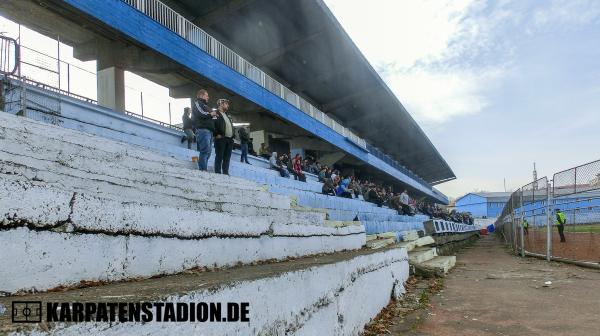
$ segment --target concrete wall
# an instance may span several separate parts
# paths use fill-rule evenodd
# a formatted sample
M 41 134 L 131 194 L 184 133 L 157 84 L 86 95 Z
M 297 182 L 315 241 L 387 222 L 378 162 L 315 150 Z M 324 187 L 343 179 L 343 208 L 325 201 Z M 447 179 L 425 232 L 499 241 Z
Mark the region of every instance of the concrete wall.
M 469 212 L 475 217 L 481 217 L 488 216 L 488 206 L 485 198 L 471 193 L 464 196 L 456 201 L 456 211 L 461 212 Z
M 123 335 L 127 334 L 164 335 L 358 335 L 362 333 L 364 326 L 387 305 L 391 297 L 397 298 L 405 292 L 404 283 L 409 274 L 407 253 L 405 248 L 399 248 L 356 257 L 333 263 L 314 266 L 294 271 L 285 272 L 275 276 L 215 285 L 190 292 L 174 295 L 163 301 L 180 302 L 221 302 L 225 307 L 227 302 L 250 302 L 250 322 L 216 323 L 156 323 L 83 323 L 59 326 L 52 331 L 62 335 Z

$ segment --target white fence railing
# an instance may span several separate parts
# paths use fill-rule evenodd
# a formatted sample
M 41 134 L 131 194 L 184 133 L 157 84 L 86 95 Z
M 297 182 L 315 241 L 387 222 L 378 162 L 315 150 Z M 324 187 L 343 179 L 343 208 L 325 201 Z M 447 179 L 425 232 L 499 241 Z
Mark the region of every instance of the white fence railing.
M 258 68 L 247 61 L 223 44 L 175 11 L 158 0 L 122 0 L 182 37 L 234 70 L 248 78 L 320 122 L 329 127 L 339 134 L 349 139 L 363 148 L 366 148 L 366 142 L 348 129 L 339 124 L 299 96 Z

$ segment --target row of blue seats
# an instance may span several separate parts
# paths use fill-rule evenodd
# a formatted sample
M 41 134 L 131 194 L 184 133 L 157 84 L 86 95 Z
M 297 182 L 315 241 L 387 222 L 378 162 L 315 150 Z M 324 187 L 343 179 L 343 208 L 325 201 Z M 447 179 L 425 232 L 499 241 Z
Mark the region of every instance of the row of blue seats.
M 425 230 L 422 222 L 415 221 L 409 222 L 403 222 L 381 221 L 364 221 L 361 223 L 365 226 L 365 230 L 367 234 L 375 234 L 387 232 L 396 232 L 396 241 L 402 241 L 402 234 L 407 231 L 414 230 Z
M 255 167 L 251 165 L 242 164 L 237 162 L 230 165 L 230 175 L 250 180 L 257 183 L 269 185 L 269 187 L 274 186 L 279 186 L 295 190 L 308 191 L 314 193 L 320 193 L 322 188 L 322 184 L 314 181 L 301 182 L 292 178 L 282 178 L 277 171 L 266 168 L 259 167 Z

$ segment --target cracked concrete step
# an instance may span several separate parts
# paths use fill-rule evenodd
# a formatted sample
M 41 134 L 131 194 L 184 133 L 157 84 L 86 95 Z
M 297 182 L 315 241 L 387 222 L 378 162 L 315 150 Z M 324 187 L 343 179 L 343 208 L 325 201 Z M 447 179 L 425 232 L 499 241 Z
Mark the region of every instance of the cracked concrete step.
M 209 195 L 216 197 L 229 193 L 237 194 L 238 190 L 246 195 L 246 201 L 264 202 L 266 198 L 276 207 L 289 208 L 290 204 L 289 198 L 281 195 L 271 193 L 256 185 L 243 185 L 220 183 L 215 183 L 209 179 L 192 178 L 197 173 L 201 175 L 220 175 L 216 174 L 202 173 L 192 170 L 188 170 L 190 178 L 184 176 L 172 177 L 156 171 L 145 171 L 144 162 L 135 162 L 138 166 L 134 168 L 121 166 L 121 162 L 114 162 L 103 160 L 98 160 L 93 154 L 83 158 L 80 154 L 63 156 L 62 151 L 54 153 L 52 147 L 46 150 L 42 150 L 43 146 L 32 148 L 19 148 L 24 146 L 11 140 L 0 140 L 0 145 L 4 146 L 0 154 L 0 160 L 7 164 L 28 167 L 60 174 L 64 174 L 124 185 L 133 186 L 140 188 L 153 188 L 161 191 L 180 194 L 183 190 L 189 193 L 198 193 L 200 198 Z M 52 144 L 43 144 L 47 147 Z
M 413 264 L 419 264 L 432 259 L 437 256 L 436 248 L 426 248 L 420 247 L 422 248 L 416 248 L 409 252 L 408 254 L 410 263 Z
M 255 189 L 260 188 L 256 183 L 240 178 L 198 171 L 191 162 L 183 161 L 154 152 L 137 146 L 108 139 L 68 129 L 2 113 L 0 117 L 0 140 L 7 138 L 14 142 L 11 147 L 16 145 L 25 146 L 19 149 L 24 150 L 29 147 L 34 152 L 43 152 L 42 148 L 57 153 L 59 159 L 66 163 L 73 157 L 91 157 L 119 167 L 135 168 L 145 172 L 166 174 L 177 177 L 184 177 L 191 180 L 196 179 L 229 185 L 244 186 Z M 93 155 L 87 151 L 94 151 Z
M 126 231 L 144 228 L 151 231 L 162 230 L 179 230 L 183 227 L 192 226 L 197 234 L 209 233 L 227 226 L 239 235 L 251 235 L 246 227 L 251 228 L 258 234 L 264 234 L 272 225 L 299 225 L 323 227 L 323 215 L 319 213 L 297 212 L 292 210 L 262 209 L 245 206 L 240 206 L 240 210 L 246 210 L 242 213 L 227 211 L 206 210 L 199 207 L 186 207 L 179 203 L 168 204 L 144 203 L 138 197 L 135 201 L 108 198 L 93 192 L 86 193 L 76 192 L 46 185 L 39 182 L 24 179 L 17 176 L 0 176 L 0 220 L 5 226 L 18 220 L 40 226 L 53 226 L 70 218 L 83 227 L 119 228 Z
M 416 248 L 416 244 L 415 241 L 407 241 L 405 242 L 400 242 L 397 244 L 399 247 L 403 247 L 407 249 L 408 253 Z
M 398 298 L 404 291 L 404 283 L 410 274 L 405 249 L 390 248 L 379 250 L 364 250 L 308 257 L 276 263 L 244 266 L 210 272 L 191 271 L 180 274 L 130 282 L 103 284 L 93 287 L 42 293 L 31 293 L 18 297 L 14 296 L 0 297 L 0 304 L 8 308 L 13 300 L 23 300 L 49 302 L 130 302 L 134 296 L 136 302 L 220 302 L 250 302 L 250 322 L 208 323 L 103 323 L 49 324 L 50 332 L 69 335 L 88 334 L 92 335 L 143 334 L 179 334 L 183 335 L 200 334 L 216 335 L 257 334 L 355 335 L 361 333 L 364 326 L 388 304 L 390 297 Z M 12 333 L 18 328 L 26 333 L 36 324 L 15 324 L 10 322 L 10 314 L 2 314 L 0 318 L 0 333 Z
M 430 245 L 434 245 L 435 244 L 435 240 L 430 236 L 425 236 L 420 238 L 419 238 L 416 240 L 414 240 L 416 246 L 419 247 Z
M 419 239 L 419 236 L 417 231 L 415 230 L 409 230 L 401 233 L 402 241 L 413 241 Z
M 449 271 L 451 269 L 455 266 L 456 262 L 456 256 L 437 256 L 429 260 L 418 264 L 417 266 L 423 271 L 431 272 L 438 276 L 442 276 L 446 275 Z
M 293 223 L 279 216 L 239 216 L 226 212 L 207 211 L 195 209 L 186 209 L 179 207 L 159 206 L 137 202 L 122 202 L 87 194 L 80 194 L 45 186 L 40 186 L 28 181 L 8 181 L 0 176 L 0 227 L 28 225 L 40 228 L 51 228 L 68 222 L 72 230 L 129 234 L 154 234 L 164 236 L 173 236 L 181 238 L 199 238 L 213 236 L 258 236 L 268 234 L 281 234 L 298 236 L 361 233 L 365 233 L 362 226 L 325 227 L 319 221 L 313 224 L 309 222 Z
M 378 249 L 391 245 L 395 244 L 396 241 L 395 238 L 378 238 L 376 239 L 372 239 L 367 241 L 366 246 L 367 248 L 374 249 Z
M 194 195 L 187 195 L 184 191 L 182 196 L 177 196 L 144 190 L 140 190 L 131 187 L 116 185 L 106 182 L 59 175 L 48 172 L 39 172 L 33 169 L 8 167 L 4 162 L 0 162 L 0 178 L 6 181 L 34 182 L 39 186 L 47 186 L 69 192 L 74 192 L 92 195 L 123 202 L 137 202 L 151 205 L 166 206 L 196 210 L 226 212 L 241 216 L 271 216 L 280 220 L 285 220 L 285 223 L 296 224 L 306 223 L 311 224 L 322 224 L 325 216 L 322 212 L 301 211 L 290 209 L 281 209 L 265 207 L 269 204 L 259 204 L 258 206 L 235 203 L 236 197 L 219 198 L 212 201 L 207 201 L 194 199 Z
M 265 191 L 252 191 L 219 187 L 210 189 L 205 186 L 188 184 L 178 187 L 153 184 L 149 184 L 133 179 L 115 178 L 110 176 L 93 174 L 72 169 L 59 169 L 43 161 L 28 160 L 23 163 L 20 157 L 5 158 L 0 152 L 0 174 L 9 175 L 18 175 L 52 185 L 58 185 L 67 188 L 86 190 L 99 193 L 112 194 L 122 198 L 135 199 L 139 197 L 150 201 L 156 198 L 165 198 L 170 197 L 179 198 L 182 203 L 188 200 L 193 202 L 226 203 L 283 209 L 290 209 L 289 200 Z
M 291 236 L 285 231 L 257 237 L 221 237 L 217 236 L 195 239 L 181 239 L 174 237 L 164 237 L 151 234 L 144 235 L 73 232 L 58 232 L 38 229 L 32 230 L 26 226 L 0 230 L 0 246 L 4 246 L 0 257 L 0 262 L 3 266 L 0 270 L 0 292 L 14 293 L 18 291 L 46 290 L 62 286 L 72 286 L 84 281 L 115 281 L 144 278 L 167 274 L 173 274 L 192 268 L 200 268 L 231 267 L 236 265 L 271 260 L 284 260 L 290 257 L 299 257 L 318 254 L 360 249 L 365 242 L 364 233 L 349 233 L 345 235 L 330 234 L 309 236 Z

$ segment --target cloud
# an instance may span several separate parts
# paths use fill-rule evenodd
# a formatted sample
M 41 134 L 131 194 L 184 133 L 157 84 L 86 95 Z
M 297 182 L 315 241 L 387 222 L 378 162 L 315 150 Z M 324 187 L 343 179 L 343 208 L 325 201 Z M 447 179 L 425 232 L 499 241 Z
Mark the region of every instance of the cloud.
M 511 47 L 498 42 L 495 37 L 495 29 L 507 20 L 515 20 L 515 16 L 504 6 L 499 5 L 491 9 L 485 2 L 464 1 L 376 1 L 366 6 L 361 6 L 353 0 L 329 0 L 328 4 L 349 34 L 393 91 L 403 103 L 416 120 L 424 126 L 442 124 L 453 118 L 480 113 L 489 103 L 485 95 L 489 87 L 507 71 L 509 61 L 500 55 L 510 55 Z M 491 53 L 499 63 L 489 62 Z
M 535 10 L 533 16 L 533 22 L 537 28 L 549 28 L 553 27 L 570 28 L 577 28 L 578 26 L 600 22 L 600 2 L 596 0 L 579 0 L 559 1 L 553 0 L 548 6 Z
M 472 115 L 480 112 L 489 104 L 482 91 L 486 83 L 500 76 L 502 72 L 492 69 L 476 72 L 465 70 L 450 69 L 446 70 L 433 69 L 425 67 L 413 67 L 406 69 L 399 69 L 387 73 L 383 76 L 389 86 L 399 97 L 405 97 L 404 104 L 417 120 L 425 125 L 443 123 L 454 117 Z

